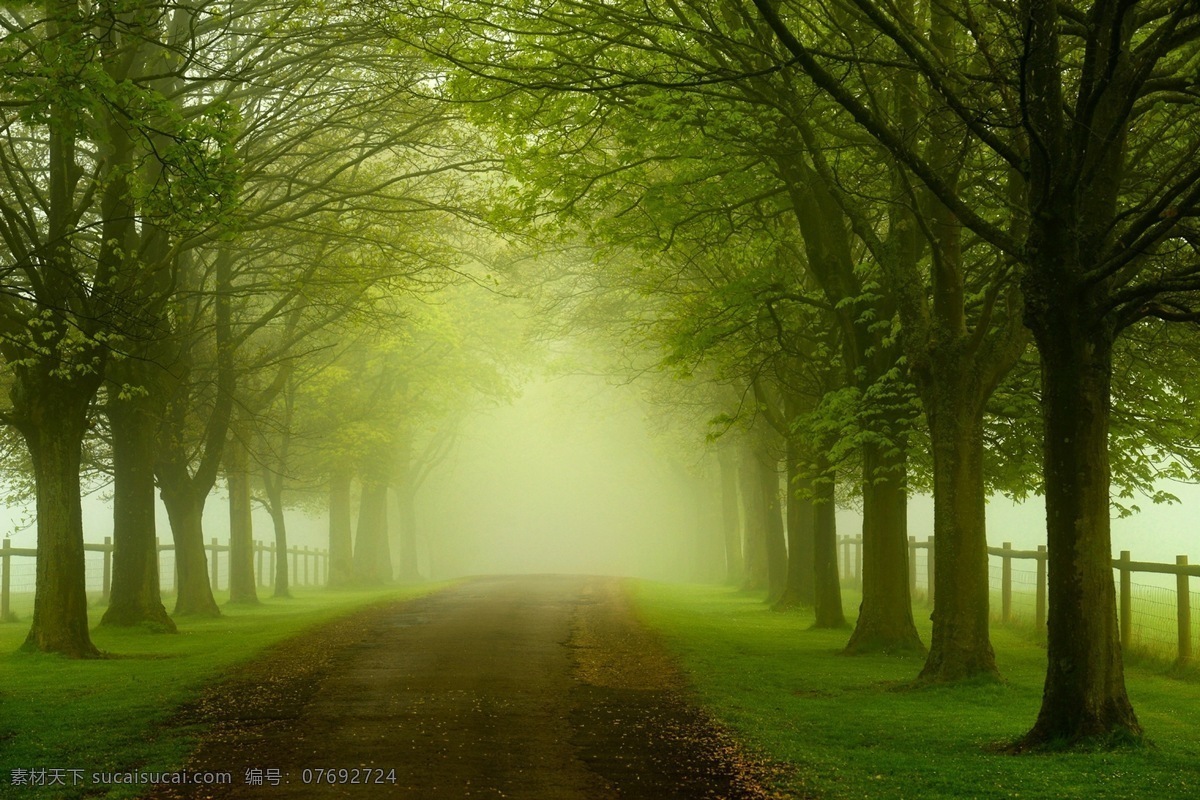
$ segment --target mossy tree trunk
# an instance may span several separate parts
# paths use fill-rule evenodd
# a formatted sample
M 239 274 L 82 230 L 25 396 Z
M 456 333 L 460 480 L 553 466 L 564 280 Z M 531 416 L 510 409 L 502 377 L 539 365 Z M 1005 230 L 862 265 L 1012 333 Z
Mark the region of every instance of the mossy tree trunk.
M 1022 742 L 1028 746 L 1101 737 L 1123 730 L 1137 736 L 1142 731 L 1126 691 L 1111 562 L 1108 438 L 1110 413 L 1111 339 L 1103 327 L 1092 324 L 1065 298 L 1059 298 L 1067 305 L 1059 305 L 1035 327 L 1042 359 L 1042 403 L 1045 447 L 1044 470 L 1048 531 L 1048 606 L 1047 635 L 1048 665 L 1042 704 L 1036 723 Z
M 907 492 L 905 485 L 905 457 L 891 448 L 867 443 L 863 448 L 863 525 L 862 600 L 855 628 L 845 650 L 849 654 L 878 652 L 897 653 L 924 653 L 925 649 L 917 633 L 912 612 L 908 573 Z
M 92 658 L 100 656 L 89 635 L 80 486 L 81 451 L 91 399 L 100 380 L 97 375 L 61 377 L 41 363 L 17 369 L 13 391 L 14 413 L 32 459 L 36 491 L 37 540 L 36 589 L 32 624 L 23 647 L 80 658 Z
M 119 365 L 113 364 L 107 409 L 112 441 L 114 522 L 111 590 L 108 607 L 101 621 L 101 625 L 126 626 L 148 624 L 173 633 L 177 629 L 162 603 L 157 545 L 156 508 L 154 469 L 161 404 L 154 394 L 135 391 L 122 398 L 118 386 L 125 384 L 142 387 L 154 385 L 149 375 L 132 373 L 146 373 L 159 367 L 146 362 L 130 360 Z
M 191 477 L 187 472 L 166 468 L 161 465 L 156 472 L 159 478 L 160 496 L 167 510 L 174 544 L 176 601 L 173 613 L 177 615 L 220 616 L 220 610 L 213 595 L 202 521 L 207 491 L 202 494 L 193 487 Z
M 933 452 L 935 560 L 933 626 L 930 651 L 918 680 L 925 682 L 952 682 L 983 677 L 999 678 L 989 632 L 989 584 L 983 465 L 983 402 L 972 386 L 963 386 L 963 377 L 955 384 L 947 374 L 932 391 L 934 401 L 926 403 Z

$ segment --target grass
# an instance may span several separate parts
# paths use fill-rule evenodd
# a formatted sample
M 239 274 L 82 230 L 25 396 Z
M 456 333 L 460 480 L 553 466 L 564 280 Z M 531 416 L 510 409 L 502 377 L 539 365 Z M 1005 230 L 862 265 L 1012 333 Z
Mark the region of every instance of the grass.
M 762 756 L 791 766 L 779 787 L 794 795 L 839 798 L 1171 798 L 1200 796 L 1200 681 L 1148 663 L 1131 666 L 1127 673 L 1128 690 L 1151 745 L 1112 751 L 1013 756 L 994 752 L 993 745 L 1015 739 L 1031 726 L 1040 705 L 1046 651 L 1020 630 L 993 629 L 993 642 L 1005 683 L 917 689 L 906 688 L 922 666 L 919 658 L 840 655 L 849 631 L 811 631 L 812 615 L 805 612 L 775 613 L 758 600 L 725 588 L 666 585 L 644 582 L 637 585 L 638 608 L 645 621 L 663 633 L 670 648 L 679 655 L 703 704 Z M 918 615 L 923 640 L 928 642 L 929 624 L 926 612 Z M 857 607 L 857 598 L 846 595 L 847 611 Z
M 165 724 L 182 704 L 194 699 L 222 674 L 284 638 L 367 605 L 426 594 L 440 585 L 422 585 L 365 591 L 336 591 L 313 588 L 298 588 L 290 600 L 265 599 L 261 606 L 222 606 L 223 616 L 217 619 L 179 619 L 179 635 L 155 634 L 139 629 L 94 629 L 93 642 L 113 658 L 96 661 L 75 661 L 52 655 L 17 652 L 29 628 L 27 622 L 0 625 L 0 797 L 43 798 L 100 797 L 125 798 L 137 796 L 137 787 L 111 787 L 107 795 L 93 786 L 28 788 L 11 786 L 12 769 L 83 769 L 88 777 L 94 772 L 178 769 L 195 745 L 199 730 L 181 730 Z

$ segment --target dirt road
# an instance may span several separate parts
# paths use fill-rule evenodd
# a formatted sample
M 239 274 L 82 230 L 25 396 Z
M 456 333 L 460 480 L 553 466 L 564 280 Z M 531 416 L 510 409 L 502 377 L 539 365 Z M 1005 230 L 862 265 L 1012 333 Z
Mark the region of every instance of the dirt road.
M 526 800 L 720 798 L 764 798 L 758 768 L 743 759 L 736 744 L 687 701 L 679 674 L 653 635 L 636 622 L 618 580 L 569 576 L 479 578 L 427 597 L 362 613 L 286 643 L 237 673 L 179 721 L 213 726 L 188 769 L 230 772 L 234 785 L 157 791 L 152 798 L 455 798 L 522 798 Z

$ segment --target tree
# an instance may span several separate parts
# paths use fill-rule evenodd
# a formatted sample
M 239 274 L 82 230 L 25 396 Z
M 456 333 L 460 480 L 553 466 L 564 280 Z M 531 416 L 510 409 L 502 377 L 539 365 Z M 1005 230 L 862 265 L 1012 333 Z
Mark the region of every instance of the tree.
M 827 63 L 799 40 L 773 3 L 753 0 L 797 66 L 870 134 L 962 225 L 1019 265 L 1024 317 L 1041 354 L 1044 477 L 1048 519 L 1049 575 L 1048 669 L 1042 708 L 1034 727 L 1017 745 L 1022 748 L 1141 730 L 1125 690 L 1110 565 L 1109 510 L 1110 485 L 1109 438 L 1113 343 L 1120 333 L 1143 319 L 1196 320 L 1195 293 L 1199 289 L 1192 224 L 1200 194 L 1194 102 L 1184 101 L 1190 85 L 1185 66 L 1196 53 L 1200 4 L 1094 2 L 1090 7 L 1037 0 L 985 12 L 962 5 L 942 20 L 950 35 L 974 42 L 976 58 L 951 61 L 898 10 L 855 1 L 841 7 L 854 24 L 878 34 L 881 46 L 935 89 L 938 116 L 1017 176 L 1016 218 L 1025 222 L 1013 231 L 976 208 L 966 186 L 947 182 L 931 160 L 912 146 L 895 120 L 868 107 L 836 80 Z M 789 5 L 785 12 L 803 18 L 805 10 Z
M 904 385 L 895 368 L 902 348 L 891 323 L 897 312 L 897 298 L 879 290 L 880 275 L 862 272 L 854 240 L 831 190 L 791 146 L 802 139 L 795 109 L 804 103 L 786 78 L 772 58 L 763 58 L 764 29 L 744 25 L 735 8 L 712 14 L 701 5 L 685 4 L 662 9 L 622 3 L 583 5 L 579 14 L 523 7 L 487 8 L 472 16 L 456 7 L 423 10 L 439 23 L 438 34 L 424 45 L 468 76 L 465 90 L 484 119 L 490 114 L 506 145 L 523 154 L 518 175 L 536 192 L 549 192 L 555 201 L 544 206 L 627 243 L 632 221 L 646 224 L 650 236 L 677 248 L 693 230 L 704 240 L 718 239 L 756 213 L 778 216 L 780 198 L 800 227 L 803 261 L 839 325 L 846 376 L 868 402 Z M 905 439 L 912 418 L 907 403 L 886 403 L 858 419 L 870 428 L 861 435 L 867 590 L 849 650 L 923 650 L 908 610 Z M 693 266 L 696 256 L 687 251 L 682 262 Z M 508 31 L 498 38 L 487 35 L 493 28 Z M 478 102 L 489 94 L 504 104 Z M 782 283 L 785 296 L 795 281 Z
M 164 413 L 157 477 L 172 521 L 179 577 L 176 613 L 215 614 L 200 526 L 203 506 L 219 474 L 232 420 L 238 425 L 230 458 L 236 510 L 233 522 L 231 589 L 234 599 L 255 601 L 248 512 L 251 453 L 243 457 L 239 447 L 254 445 L 253 417 L 279 392 L 307 337 L 369 301 L 373 286 L 408 292 L 418 279 L 435 284 L 447 249 L 431 227 L 462 211 L 461 192 L 449 175 L 486 164 L 486 159 L 464 152 L 441 107 L 421 96 L 422 72 L 405 72 L 412 63 L 400 53 L 382 49 L 370 35 L 372 23 L 343 6 L 295 9 L 256 5 L 242 9 L 228 25 L 230 40 L 210 46 L 227 58 L 207 88 L 236 107 L 241 129 L 232 146 L 242 167 L 243 203 L 221 227 L 178 245 L 189 253 L 190 272 L 167 318 L 180 351 L 168 365 L 170 413 Z M 246 388 L 247 377 L 267 368 L 275 378 L 259 388 Z M 286 531 L 277 525 L 277 548 L 286 540 Z M 276 576 L 286 594 L 286 569 Z M 416 241 L 425 234 L 431 243 L 423 249 Z
M 88 5 L 58 1 L 46 4 L 44 15 L 31 5 L 11 4 L 0 14 L 6 63 L 14 65 L 4 78 L 3 215 L 4 267 L 13 290 L 4 297 L 5 358 L 14 374 L 10 422 L 22 432 L 30 449 L 37 483 L 39 546 L 37 601 L 28 646 L 83 657 L 98 655 L 88 636 L 79 496 L 80 451 L 92 400 L 101 385 L 109 355 L 125 336 L 136 336 L 146 325 L 135 294 L 127 291 L 146 275 L 141 245 L 154 240 L 151 229 L 172 227 L 182 218 L 203 225 L 233 194 L 223 147 L 227 129 L 210 104 L 197 109 L 190 125 L 170 113 L 161 88 L 148 74 L 148 62 L 162 51 L 161 10 L 156 4 Z M 142 606 L 156 616 L 151 591 L 117 597 L 120 609 Z M 117 565 L 120 576 L 146 575 L 146 563 L 120 558 Z M 113 440 L 123 462 L 137 447 L 120 434 Z M 123 521 L 141 525 L 123 512 Z

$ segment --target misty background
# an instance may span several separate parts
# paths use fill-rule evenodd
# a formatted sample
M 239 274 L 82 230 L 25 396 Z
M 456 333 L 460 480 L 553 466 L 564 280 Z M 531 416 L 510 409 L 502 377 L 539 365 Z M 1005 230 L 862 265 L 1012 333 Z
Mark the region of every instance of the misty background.
M 526 382 L 516 400 L 478 409 L 466 418 L 448 458 L 432 471 L 417 500 L 418 554 L 422 576 L 435 579 L 486 573 L 594 573 L 668 580 L 696 580 L 696 537 L 717 536 L 704 526 L 719 525 L 719 496 L 714 457 L 695 447 L 684 453 L 655 427 L 654 410 L 641 399 L 636 385 L 613 385 L 601 376 L 536 374 Z M 1197 511 L 1200 507 L 1200 486 L 1172 482 L 1159 485 L 1180 498 L 1180 503 L 1155 505 L 1146 498 L 1134 499 L 1141 512 L 1112 522 L 1113 553 L 1129 549 L 1135 560 L 1172 562 L 1178 553 L 1199 562 Z M 994 547 L 1008 540 L 1016 549 L 1033 549 L 1045 542 L 1044 504 L 1036 495 L 1020 503 L 995 495 L 988 506 L 988 541 Z M 328 516 L 293 508 L 287 511 L 289 543 L 324 551 L 328 546 Z M 96 544 L 112 534 L 112 505 L 106 486 L 84 497 L 85 539 Z M 13 547 L 36 547 L 32 504 L 16 503 L 3 510 L 5 534 Z M 220 486 L 207 501 L 204 518 L 206 540 L 229 541 L 227 493 Z M 933 498 L 915 494 L 908 505 L 909 535 L 924 541 L 933 531 Z M 862 518 L 855 507 L 838 509 L 839 536 L 859 534 Z M 254 503 L 255 539 L 271 542 L 271 519 L 260 503 Z M 32 589 L 32 562 L 14 561 L 14 590 Z M 160 500 L 158 504 L 159 540 L 170 544 L 168 519 Z M 389 521 L 394 541 L 397 523 L 394 505 Z M 89 568 L 89 586 L 100 578 Z

